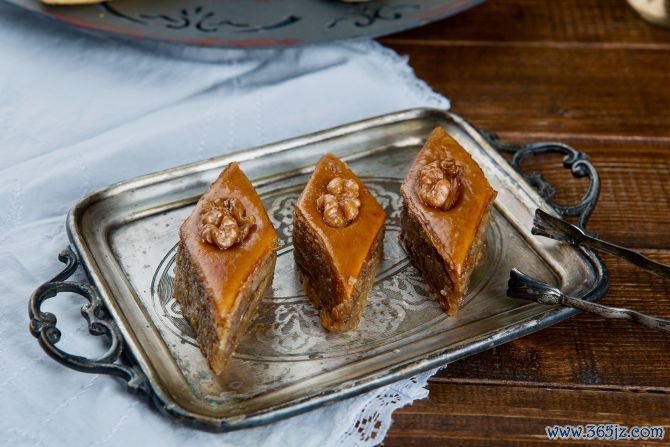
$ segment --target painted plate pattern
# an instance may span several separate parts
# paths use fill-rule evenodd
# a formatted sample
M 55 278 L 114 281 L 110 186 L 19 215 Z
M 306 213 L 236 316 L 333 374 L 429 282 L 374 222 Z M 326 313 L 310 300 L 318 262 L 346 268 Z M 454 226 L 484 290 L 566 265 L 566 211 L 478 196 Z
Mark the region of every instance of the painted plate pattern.
M 259 47 L 278 47 L 362 37 L 376 37 L 419 26 L 455 14 L 478 4 L 483 0 L 374 0 L 364 3 L 345 3 L 338 0 L 224 0 L 200 2 L 186 2 L 178 0 L 114 0 L 95 5 L 73 6 L 47 6 L 36 0 L 6 0 L 4 1 L 78 27 L 123 35 L 132 38 L 168 41 L 191 45 L 244 48 Z

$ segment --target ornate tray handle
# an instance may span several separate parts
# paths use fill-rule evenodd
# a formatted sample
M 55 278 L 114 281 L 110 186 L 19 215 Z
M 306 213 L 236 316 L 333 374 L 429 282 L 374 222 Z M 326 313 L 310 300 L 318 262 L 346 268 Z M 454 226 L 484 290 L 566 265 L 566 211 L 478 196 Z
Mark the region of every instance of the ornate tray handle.
M 126 382 L 130 391 L 136 394 L 147 395 L 149 391 L 146 377 L 137 366 L 128 366 L 132 364 L 126 353 L 124 340 L 115 322 L 108 316 L 102 301 L 94 289 L 85 283 L 65 281 L 78 269 L 79 261 L 70 247 L 59 253 L 59 260 L 66 264 L 65 268 L 53 278 L 37 288 L 31 297 L 29 310 L 31 334 L 38 339 L 41 346 L 48 355 L 63 365 L 81 372 L 90 373 L 106 374 L 118 377 Z M 61 331 L 56 327 L 57 319 L 55 315 L 41 310 L 42 303 L 62 292 L 76 293 L 88 301 L 81 309 L 81 313 L 87 322 L 90 334 L 97 336 L 106 336 L 109 340 L 109 347 L 103 355 L 96 359 L 91 359 L 67 353 L 56 346 L 61 337 Z
M 552 142 L 541 142 L 522 145 L 501 143 L 495 133 L 482 133 L 486 140 L 499 151 L 514 154 L 510 163 L 516 171 L 520 173 L 529 184 L 535 188 L 538 192 L 556 212 L 564 218 L 569 217 L 577 217 L 577 226 L 584 230 L 598 200 L 600 191 L 600 181 L 599 176 L 588 155 L 562 143 Z M 554 200 L 556 189 L 538 172 L 525 173 L 522 168 L 522 162 L 530 157 L 541 156 L 547 154 L 564 154 L 563 163 L 564 168 L 569 169 L 575 178 L 588 177 L 590 181 L 586 191 L 580 200 L 578 204 L 570 206 L 560 204 Z
M 484 134 L 485 138 L 499 151 L 513 153 L 511 164 L 541 195 L 562 218 L 577 217 L 577 224 L 573 225 L 540 209 L 536 210 L 531 234 L 546 237 L 586 249 L 605 251 L 627 261 L 661 277 L 670 278 L 670 267 L 651 260 L 633 251 L 599 239 L 595 234 L 587 232 L 585 227 L 599 197 L 600 181 L 597 172 L 586 154 L 579 152 L 567 145 L 553 142 L 522 145 L 504 144 L 500 142 L 495 134 Z M 626 319 L 650 328 L 670 334 L 670 321 L 647 315 L 630 309 L 610 307 L 565 295 L 559 289 L 537 280 L 514 268 L 510 273 L 507 292 L 509 297 L 534 301 L 541 304 L 565 306 L 592 313 L 608 319 Z M 554 202 L 555 189 L 538 173 L 525 174 L 520 166 L 527 157 L 559 152 L 564 155 L 563 164 L 576 178 L 589 177 L 590 181 L 588 188 L 578 204 L 573 206 L 565 206 Z

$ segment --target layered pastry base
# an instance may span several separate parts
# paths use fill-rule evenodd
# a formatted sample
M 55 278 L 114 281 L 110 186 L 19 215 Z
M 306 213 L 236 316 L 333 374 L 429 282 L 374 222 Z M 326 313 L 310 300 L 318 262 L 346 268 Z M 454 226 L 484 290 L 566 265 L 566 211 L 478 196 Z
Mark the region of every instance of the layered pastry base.
M 252 185 L 236 163 L 230 163 L 198 202 L 191 214 L 184 222 L 180 228 L 173 293 L 182 310 L 184 316 L 194 330 L 200 348 L 214 373 L 219 374 L 223 371 L 238 343 L 255 317 L 259 303 L 272 283 L 276 258 L 277 234 L 268 217 L 260 198 Z
M 383 209 L 361 181 L 343 162 L 329 153 L 319 161 L 296 205 L 293 220 L 293 239 L 295 260 L 306 294 L 319 310 L 322 324 L 328 331 L 341 332 L 355 329 L 358 325 L 375 278 L 383 253 L 385 214 Z
M 435 128 L 414 161 L 401 187 L 403 203 L 400 239 L 412 263 L 422 274 L 444 311 L 451 315 L 455 315 L 463 305 L 471 274 L 482 254 L 491 207 L 497 193 L 490 185 L 481 169 L 464 148 L 441 128 Z

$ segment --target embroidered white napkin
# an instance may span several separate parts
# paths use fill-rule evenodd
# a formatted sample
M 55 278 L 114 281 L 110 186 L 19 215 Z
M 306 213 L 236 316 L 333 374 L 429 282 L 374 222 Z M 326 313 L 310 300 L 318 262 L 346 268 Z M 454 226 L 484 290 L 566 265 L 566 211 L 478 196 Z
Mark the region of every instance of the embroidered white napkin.
M 68 244 L 64 228 L 66 212 L 83 195 L 117 181 L 236 150 L 291 137 L 380 114 L 418 106 L 449 107 L 449 102 L 415 78 L 405 59 L 369 40 L 289 49 L 248 51 L 194 48 L 90 35 L 0 4 L 0 266 L 0 356 L 4 364 L 0 374 L 0 431 L 4 445 L 130 446 L 315 445 L 374 445 L 381 442 L 391 423 L 391 411 L 424 396 L 429 373 L 273 425 L 225 434 L 210 434 L 184 427 L 151 410 L 113 379 L 69 371 L 46 356 L 28 331 L 27 301 L 33 289 L 62 269 L 55 256 Z M 82 355 L 101 352 L 102 342 L 88 335 L 78 310 L 84 300 L 60 296 L 45 307 L 59 315 L 59 326 L 78 328 L 65 333 L 60 346 Z

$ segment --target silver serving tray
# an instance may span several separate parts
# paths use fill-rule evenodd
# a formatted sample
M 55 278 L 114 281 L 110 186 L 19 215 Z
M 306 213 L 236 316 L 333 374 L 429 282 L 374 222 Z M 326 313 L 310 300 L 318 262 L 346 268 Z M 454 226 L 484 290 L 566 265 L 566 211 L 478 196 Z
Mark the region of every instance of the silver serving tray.
M 496 139 L 475 129 L 456 114 L 432 109 L 417 109 L 386 115 L 289 140 L 164 171 L 110 186 L 79 201 L 69 214 L 66 228 L 74 250 L 62 253 L 66 270 L 36 291 L 31 302 L 31 329 L 49 355 L 78 371 L 111 373 L 129 382 L 130 389 L 149 397 L 161 411 L 200 428 L 224 431 L 268 423 L 452 362 L 539 330 L 573 315 L 576 311 L 508 298 L 505 293 L 510 270 L 515 267 L 576 297 L 595 301 L 606 291 L 607 279 L 603 266 L 593 252 L 531 235 L 533 213 L 538 207 L 555 214 L 552 208 L 496 150 Z M 265 298 L 255 323 L 238 347 L 231 364 L 220 378 L 213 377 L 171 293 L 179 227 L 200 195 L 230 161 L 238 161 L 257 187 L 281 241 L 272 293 Z M 378 199 L 388 214 L 384 260 L 358 330 L 343 335 L 324 332 L 317 313 L 305 297 L 294 269 L 291 239 L 292 208 L 316 161 L 328 151 L 346 160 Z M 429 132 L 440 125 L 473 155 L 498 193 L 482 259 L 473 276 L 467 304 L 456 317 L 447 317 L 428 293 L 424 283 L 398 244 L 400 202 L 399 185 Z M 93 361 L 65 353 L 55 345 L 59 337 L 53 316 L 40 310 L 41 302 L 61 291 L 75 291 L 91 301 L 82 310 L 94 335 L 108 334 L 112 340 L 109 352 Z M 85 269 L 91 285 L 64 281 L 80 263 Z
M 458 13 L 479 4 L 484 0 L 373 0 L 363 3 L 347 3 L 337 0 L 216 0 L 196 3 L 179 0 L 115 0 L 93 5 L 67 6 L 48 6 L 37 0 L 4 0 L 8 3 L 70 25 L 94 31 L 118 34 L 129 38 L 158 40 L 190 45 L 238 48 L 279 47 L 364 37 L 376 37 L 423 25 Z

